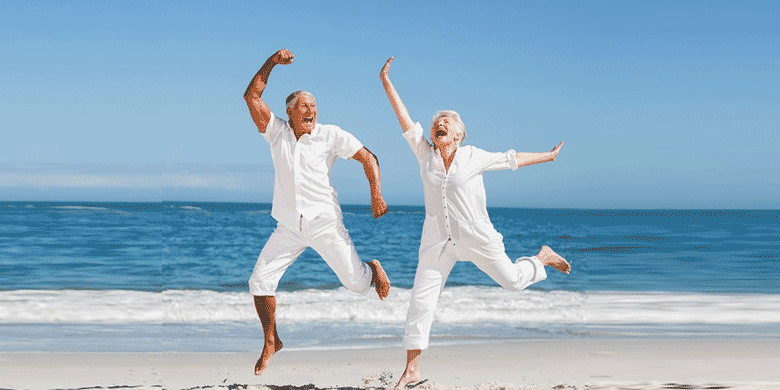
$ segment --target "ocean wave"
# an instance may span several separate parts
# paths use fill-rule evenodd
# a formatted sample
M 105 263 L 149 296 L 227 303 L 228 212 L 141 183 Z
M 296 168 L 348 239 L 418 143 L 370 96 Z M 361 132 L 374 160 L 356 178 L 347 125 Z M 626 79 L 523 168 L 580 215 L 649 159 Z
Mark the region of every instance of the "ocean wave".
M 105 207 L 91 206 L 79 206 L 75 205 L 73 206 L 50 206 L 49 208 L 55 209 L 72 210 L 109 210 Z
M 596 292 L 590 293 L 526 290 L 514 294 L 498 287 L 447 287 L 442 294 L 435 315 L 435 322 L 444 324 L 497 323 L 520 324 L 535 323 L 602 324 L 679 324 L 694 323 L 717 324 L 780 324 L 780 300 L 777 295 L 765 294 L 740 295 L 637 292 Z M 257 318 L 250 294 L 204 290 L 171 290 L 160 292 L 117 290 L 16 290 L 0 292 L 0 324 L 48 323 L 194 323 L 255 322 Z M 333 290 L 308 290 L 277 293 L 277 320 L 282 323 L 332 322 L 398 324 L 404 323 L 411 291 L 395 287 L 386 301 L 380 301 L 372 294 L 364 296 L 340 288 Z

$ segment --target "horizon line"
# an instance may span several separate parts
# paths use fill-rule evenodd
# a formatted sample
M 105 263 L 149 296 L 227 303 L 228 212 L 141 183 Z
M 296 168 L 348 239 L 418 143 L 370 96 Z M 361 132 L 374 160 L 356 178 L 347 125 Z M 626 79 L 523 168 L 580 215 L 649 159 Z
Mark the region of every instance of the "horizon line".
M 0 204 L 7 203 L 39 203 L 50 205 L 55 203 L 92 205 L 113 204 L 160 204 L 183 203 L 189 204 L 196 203 L 225 204 L 246 204 L 267 205 L 272 206 L 272 202 L 236 201 L 181 200 L 127 201 L 128 200 L 114 201 L 105 200 L 99 201 L 48 200 L 6 200 L 0 199 Z M 709 211 L 718 210 L 763 211 L 780 211 L 780 208 L 654 208 L 630 207 L 596 208 L 557 206 L 538 207 L 528 206 L 522 207 L 500 206 L 487 206 L 488 209 L 521 209 L 537 210 L 541 209 L 576 210 L 614 210 L 627 211 L 634 210 L 645 211 L 652 210 L 675 211 Z M 342 209 L 352 207 L 356 207 L 370 210 L 371 204 L 350 203 L 340 204 Z M 415 204 L 395 204 L 386 206 L 389 208 L 425 208 L 424 204 L 419 205 Z

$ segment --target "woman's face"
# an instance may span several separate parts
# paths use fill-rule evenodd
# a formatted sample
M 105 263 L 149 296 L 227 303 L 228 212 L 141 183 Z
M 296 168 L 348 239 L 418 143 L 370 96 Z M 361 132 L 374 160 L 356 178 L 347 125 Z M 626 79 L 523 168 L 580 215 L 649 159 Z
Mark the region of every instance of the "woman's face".
M 448 117 L 440 117 L 434 124 L 431 130 L 430 138 L 436 148 L 441 148 L 453 144 L 458 145 L 461 137 L 461 135 L 454 124 L 454 120 Z

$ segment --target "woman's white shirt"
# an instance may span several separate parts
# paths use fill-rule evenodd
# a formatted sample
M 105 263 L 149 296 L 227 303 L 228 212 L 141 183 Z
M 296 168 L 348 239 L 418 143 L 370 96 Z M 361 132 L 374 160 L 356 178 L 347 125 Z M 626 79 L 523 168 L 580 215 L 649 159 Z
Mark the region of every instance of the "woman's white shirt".
M 420 248 L 420 261 L 435 261 L 444 245 L 449 240 L 474 245 L 484 245 L 494 240 L 501 240 L 502 236 L 494 229 L 487 213 L 485 189 L 482 174 L 487 170 L 517 169 L 516 153 L 513 149 L 502 153 L 488 152 L 470 145 L 458 147 L 448 172 L 445 168 L 441 153 L 423 137 L 423 130 L 419 122 L 403 134 L 418 161 L 424 189 L 426 213 Z

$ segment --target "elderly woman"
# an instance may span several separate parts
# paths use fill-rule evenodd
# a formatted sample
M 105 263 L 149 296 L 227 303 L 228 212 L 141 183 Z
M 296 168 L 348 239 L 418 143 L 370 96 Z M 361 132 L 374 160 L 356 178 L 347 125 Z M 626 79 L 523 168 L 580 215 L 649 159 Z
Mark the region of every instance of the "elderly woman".
M 536 256 L 522 257 L 512 262 L 506 254 L 502 235 L 495 230 L 489 218 L 486 207 L 486 197 L 482 174 L 488 170 L 510 169 L 555 160 L 563 143 L 558 144 L 550 153 L 516 153 L 513 149 L 503 153 L 490 153 L 470 145 L 460 146 L 466 135 L 465 126 L 455 111 L 440 111 L 434 116 L 430 131 L 431 144 L 423 136 L 423 130 L 419 123 L 413 122 L 388 76 L 392 56 L 384 66 L 380 74 L 384 87 L 404 132 L 404 136 L 418 161 L 423 184 L 426 213 L 419 252 L 419 259 L 407 317 L 403 343 L 407 353 L 406 369 L 396 388 L 411 387 L 420 381 L 420 352 L 427 348 L 435 307 L 448 276 L 456 261 L 470 261 L 504 288 L 514 292 L 546 279 L 545 265 L 567 274 L 571 271 L 568 262 L 547 246 L 543 246 Z

